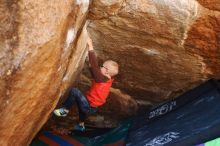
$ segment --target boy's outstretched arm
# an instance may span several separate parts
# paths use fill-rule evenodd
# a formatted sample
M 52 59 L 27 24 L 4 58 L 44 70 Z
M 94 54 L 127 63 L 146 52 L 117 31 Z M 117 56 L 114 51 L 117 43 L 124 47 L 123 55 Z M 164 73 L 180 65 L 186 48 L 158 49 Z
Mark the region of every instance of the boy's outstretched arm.
M 101 73 L 100 67 L 99 67 L 97 58 L 94 50 L 93 43 L 90 37 L 88 37 L 87 41 L 88 47 L 89 53 L 88 51 L 89 58 L 89 62 L 91 66 L 91 68 L 94 78 L 96 82 L 104 82 L 108 80 L 108 78 Z

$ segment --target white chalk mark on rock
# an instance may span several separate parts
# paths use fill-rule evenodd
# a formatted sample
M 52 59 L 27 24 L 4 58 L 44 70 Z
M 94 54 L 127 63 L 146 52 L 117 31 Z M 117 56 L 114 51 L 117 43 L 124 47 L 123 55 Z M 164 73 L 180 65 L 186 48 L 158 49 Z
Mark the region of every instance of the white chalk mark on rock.
M 142 48 L 141 50 L 144 54 L 152 56 L 157 55 L 161 54 L 160 53 L 160 52 L 154 49 L 152 49 Z
M 66 51 L 67 47 L 68 49 L 71 43 L 72 43 L 75 38 L 76 35 L 75 32 L 74 28 L 70 28 L 67 33 L 66 41 L 65 46 L 64 50 L 65 49 Z
M 83 5 L 82 8 L 82 13 L 83 13 L 87 12 L 89 5 L 89 0 L 76 0 L 76 4 L 79 5 L 83 4 L 81 5 Z

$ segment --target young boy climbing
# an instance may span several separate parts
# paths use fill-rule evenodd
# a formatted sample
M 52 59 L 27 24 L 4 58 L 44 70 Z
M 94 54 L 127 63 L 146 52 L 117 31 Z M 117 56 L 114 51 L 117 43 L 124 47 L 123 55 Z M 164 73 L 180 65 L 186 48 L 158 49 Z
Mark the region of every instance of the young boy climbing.
M 79 124 L 78 124 L 73 128 L 81 131 L 85 131 L 85 126 L 84 122 L 87 116 L 87 114 L 92 113 L 96 113 L 99 107 L 105 103 L 110 91 L 110 87 L 112 86 L 113 78 L 111 78 L 118 74 L 119 67 L 117 63 L 115 61 L 109 60 L 105 61 L 101 67 L 98 65 L 98 61 L 95 53 L 93 48 L 93 44 L 91 39 L 92 38 L 88 37 L 87 44 L 88 44 L 88 48 L 89 62 L 91 66 L 91 69 L 94 80 L 92 82 L 91 88 L 86 92 L 85 96 L 83 95 L 81 91 L 76 88 L 72 88 L 69 94 L 67 99 L 63 104 L 61 108 L 57 109 L 54 110 L 54 114 L 57 116 L 65 117 L 68 113 L 72 106 L 76 103 L 78 108 L 79 114 Z

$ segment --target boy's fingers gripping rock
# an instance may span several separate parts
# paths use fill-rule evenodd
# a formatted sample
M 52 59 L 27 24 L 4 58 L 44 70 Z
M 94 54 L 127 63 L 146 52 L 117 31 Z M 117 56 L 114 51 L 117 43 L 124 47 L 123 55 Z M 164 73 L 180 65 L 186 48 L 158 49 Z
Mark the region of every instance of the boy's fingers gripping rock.
M 88 36 L 87 43 L 89 47 L 89 50 L 93 50 L 93 43 L 91 38 L 89 37 Z

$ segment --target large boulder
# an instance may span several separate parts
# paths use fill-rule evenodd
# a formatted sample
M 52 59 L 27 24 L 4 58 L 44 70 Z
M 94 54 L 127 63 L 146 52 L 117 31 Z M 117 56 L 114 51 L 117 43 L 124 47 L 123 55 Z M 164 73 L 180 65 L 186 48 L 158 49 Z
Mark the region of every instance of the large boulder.
M 206 80 L 213 77 L 220 78 L 220 17 L 219 6 L 220 2 L 216 0 L 205 1 L 201 0 L 148 0 L 116 0 L 94 0 L 91 7 L 89 30 L 99 56 L 103 60 L 110 58 L 120 63 L 120 73 L 116 79 L 114 84 L 114 88 L 120 89 L 123 94 L 127 94 L 133 98 L 140 105 L 154 104 L 176 96 Z
M 85 43 L 87 36 L 85 32 L 85 24 L 89 1 L 76 1 L 68 0 L 64 1 L 56 0 L 55 1 L 49 0 L 23 0 L 19 1 L 9 0 L 2 0 L 0 3 L 0 17 L 1 21 L 0 26 L 0 103 L 0 146 L 13 146 L 17 145 L 22 146 L 28 145 L 42 126 L 47 120 L 50 114 L 55 107 L 60 97 L 64 92 L 73 82 L 80 72 L 84 62 L 86 54 L 86 45 Z

